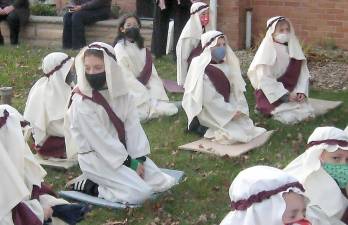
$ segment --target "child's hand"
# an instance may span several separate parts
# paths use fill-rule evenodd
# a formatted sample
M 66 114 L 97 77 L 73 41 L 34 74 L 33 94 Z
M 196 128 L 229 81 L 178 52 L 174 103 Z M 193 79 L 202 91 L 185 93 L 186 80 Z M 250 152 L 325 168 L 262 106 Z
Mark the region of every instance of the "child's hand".
M 296 102 L 297 100 L 297 94 L 295 93 L 290 93 L 289 96 L 289 102 Z
M 143 179 L 144 179 L 145 169 L 143 164 L 141 163 L 139 163 L 136 171 L 139 176 Z
M 238 111 L 234 114 L 233 119 L 237 119 L 240 118 L 240 117 L 242 113 L 243 112 Z
M 299 102 L 303 102 L 304 101 L 306 97 L 305 94 L 301 93 L 297 93 L 297 101 Z
M 44 215 L 44 221 L 46 221 L 50 218 L 52 217 L 53 213 L 53 209 L 50 207 L 45 207 L 44 209 L 43 207 Z

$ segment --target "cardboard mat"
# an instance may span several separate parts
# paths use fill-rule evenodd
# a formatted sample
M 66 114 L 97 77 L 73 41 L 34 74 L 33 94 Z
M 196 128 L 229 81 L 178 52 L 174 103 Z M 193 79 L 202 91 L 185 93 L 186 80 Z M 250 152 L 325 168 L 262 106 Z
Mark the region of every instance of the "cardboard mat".
M 67 159 L 60 159 L 50 158 L 46 160 L 47 159 L 44 159 L 38 155 L 36 153 L 35 157 L 40 164 L 40 165 L 54 168 L 59 169 L 63 169 L 67 170 L 76 165 L 78 165 L 78 163 L 77 159 L 65 160 Z
M 247 143 L 238 143 L 231 145 L 225 145 L 217 143 L 205 138 L 180 146 L 179 145 L 179 149 L 186 150 L 195 151 L 205 153 L 214 154 L 220 156 L 222 156 L 227 155 L 231 157 L 235 157 L 245 153 L 253 149 L 261 146 L 265 144 L 270 138 L 274 131 L 268 131 L 253 139 L 253 140 Z
M 162 79 L 163 84 L 167 92 L 174 93 L 184 93 L 184 89 L 183 87 L 178 85 L 176 81 L 170 80 Z
M 318 116 L 323 115 L 332 110 L 340 106 L 343 102 L 341 101 L 333 101 L 317 99 L 309 98 L 308 100 L 311 106 L 313 107 L 315 115 Z

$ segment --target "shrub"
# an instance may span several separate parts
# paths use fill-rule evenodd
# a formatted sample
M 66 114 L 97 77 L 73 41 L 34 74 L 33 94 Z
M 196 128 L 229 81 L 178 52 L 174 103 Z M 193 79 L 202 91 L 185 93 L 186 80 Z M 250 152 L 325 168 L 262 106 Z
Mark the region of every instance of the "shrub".
M 57 16 L 56 10 L 54 5 L 51 5 L 39 3 L 34 3 L 36 4 L 31 5 L 30 10 L 32 15 L 43 16 Z

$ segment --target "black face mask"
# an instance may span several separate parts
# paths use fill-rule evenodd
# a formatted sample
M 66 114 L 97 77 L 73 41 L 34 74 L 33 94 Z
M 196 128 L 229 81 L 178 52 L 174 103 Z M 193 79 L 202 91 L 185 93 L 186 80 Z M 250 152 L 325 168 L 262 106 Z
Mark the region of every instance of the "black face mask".
M 95 74 L 91 74 L 85 73 L 86 77 L 87 80 L 91 87 L 96 90 L 102 90 L 104 87 L 106 83 L 106 76 L 105 71 L 100 73 Z
M 135 27 L 130 27 L 132 28 L 127 28 L 125 31 L 125 36 L 130 39 L 134 41 L 137 41 L 140 37 L 140 32 L 139 28 Z
M 66 77 L 65 82 L 67 84 L 70 86 L 71 86 L 71 84 L 73 81 L 75 86 L 77 83 L 77 75 L 74 73 L 70 71 L 69 72 Z

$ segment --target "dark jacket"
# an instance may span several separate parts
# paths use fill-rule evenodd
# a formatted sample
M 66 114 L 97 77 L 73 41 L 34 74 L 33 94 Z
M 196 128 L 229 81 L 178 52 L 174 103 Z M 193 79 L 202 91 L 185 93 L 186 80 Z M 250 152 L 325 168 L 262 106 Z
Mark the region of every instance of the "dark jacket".
M 29 7 L 29 1 L 27 0 L 0 0 L 0 7 L 3 8 L 7 6 L 13 5 L 16 9 L 21 8 L 23 8 L 28 9 Z
M 83 10 L 87 10 L 102 9 L 102 8 L 109 9 L 111 8 L 111 0 L 72 0 L 72 3 L 76 5 L 81 5 Z
M 0 7 L 3 8 L 7 6 L 13 5 L 15 9 L 12 13 L 15 13 L 18 17 L 21 25 L 25 25 L 29 20 L 30 13 L 29 6 L 29 1 L 27 0 L 0 0 Z

